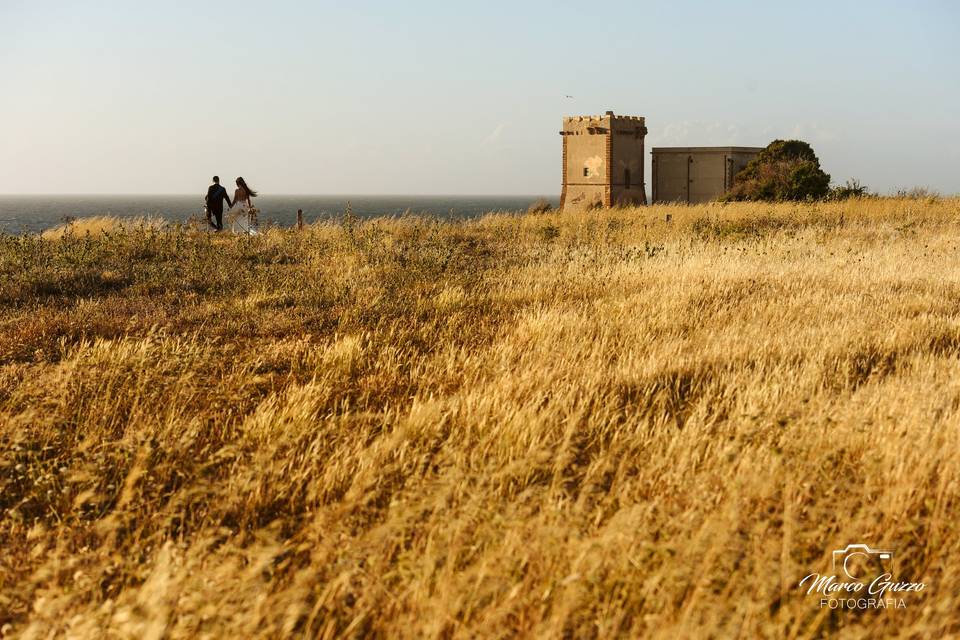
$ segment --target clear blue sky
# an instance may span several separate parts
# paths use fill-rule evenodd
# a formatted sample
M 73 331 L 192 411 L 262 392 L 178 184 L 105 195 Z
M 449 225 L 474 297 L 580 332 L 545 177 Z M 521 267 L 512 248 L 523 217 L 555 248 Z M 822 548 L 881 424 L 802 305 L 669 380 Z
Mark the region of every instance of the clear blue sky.
M 560 128 L 563 115 L 615 112 L 647 116 L 648 145 L 764 145 L 774 138 L 798 137 L 810 141 L 837 183 L 853 176 L 881 192 L 923 184 L 947 193 L 960 192 L 960 4 L 949 1 L 885 2 L 424 2 L 175 2 L 0 0 L 0 193 L 191 193 L 203 190 L 213 172 L 231 178 L 239 174 L 266 193 L 405 194 L 558 194 L 560 186 Z

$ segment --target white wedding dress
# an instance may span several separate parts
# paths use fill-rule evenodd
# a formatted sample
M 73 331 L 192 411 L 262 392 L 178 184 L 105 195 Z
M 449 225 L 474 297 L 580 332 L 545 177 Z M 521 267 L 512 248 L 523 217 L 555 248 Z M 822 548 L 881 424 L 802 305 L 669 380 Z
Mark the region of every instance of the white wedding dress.
M 259 235 L 258 221 L 257 219 L 260 210 L 253 206 L 249 198 L 241 200 L 235 199 L 232 206 L 224 213 L 227 220 L 231 225 L 231 230 L 235 233 L 250 235 Z

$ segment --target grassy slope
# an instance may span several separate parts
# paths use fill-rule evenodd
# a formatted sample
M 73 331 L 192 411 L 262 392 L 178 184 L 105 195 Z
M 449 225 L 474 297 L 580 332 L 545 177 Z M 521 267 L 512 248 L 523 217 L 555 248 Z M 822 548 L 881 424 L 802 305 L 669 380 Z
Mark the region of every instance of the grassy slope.
M 409 218 L 233 239 L 173 229 L 120 230 L 92 238 L 0 238 L 0 626 L 38 638 L 51 629 L 94 638 L 106 628 L 127 637 L 303 633 L 403 637 L 540 635 L 809 637 L 845 629 L 849 636 L 960 634 L 960 260 L 960 202 L 882 199 L 814 206 L 737 205 L 487 218 L 471 223 L 443 224 Z M 862 614 L 821 610 L 795 587 L 802 576 L 829 569 L 829 550 L 861 540 L 897 550 L 897 576 L 927 582 L 927 592 L 907 598 L 908 609 Z

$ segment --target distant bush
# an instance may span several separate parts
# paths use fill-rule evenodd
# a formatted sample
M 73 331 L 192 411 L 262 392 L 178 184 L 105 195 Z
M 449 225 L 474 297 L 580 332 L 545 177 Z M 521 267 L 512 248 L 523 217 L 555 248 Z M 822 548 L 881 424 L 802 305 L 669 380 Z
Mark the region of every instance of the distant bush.
M 829 193 L 830 176 L 821 169 L 818 158 L 809 144 L 798 140 L 775 140 L 741 171 L 735 176 L 733 188 L 719 199 L 723 201 L 769 201 L 774 202 L 824 199 Z
M 552 210 L 552 206 L 550 202 L 545 199 L 541 198 L 532 203 L 527 209 L 527 213 L 534 214 L 539 214 L 546 213 Z
M 866 185 L 862 185 L 857 179 L 850 179 L 843 185 L 831 188 L 827 198 L 830 200 L 845 200 L 853 198 L 858 198 L 871 197 L 875 195 L 871 193 Z
M 896 197 L 901 198 L 917 200 L 937 201 L 941 198 L 941 194 L 937 191 L 925 186 L 916 186 L 909 189 L 899 189 L 896 193 Z

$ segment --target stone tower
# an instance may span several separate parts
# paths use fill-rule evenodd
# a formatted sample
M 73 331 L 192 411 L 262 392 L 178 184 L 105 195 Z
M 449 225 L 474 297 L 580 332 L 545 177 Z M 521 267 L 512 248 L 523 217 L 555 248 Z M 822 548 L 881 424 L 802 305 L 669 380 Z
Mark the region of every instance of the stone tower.
M 634 205 L 647 203 L 644 179 L 644 139 L 647 132 L 644 117 L 616 116 L 610 110 L 603 116 L 574 116 L 564 118 L 561 134 L 563 142 L 563 178 L 560 207 L 565 208 L 578 208 L 594 206 Z

